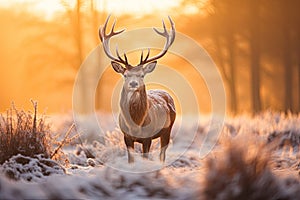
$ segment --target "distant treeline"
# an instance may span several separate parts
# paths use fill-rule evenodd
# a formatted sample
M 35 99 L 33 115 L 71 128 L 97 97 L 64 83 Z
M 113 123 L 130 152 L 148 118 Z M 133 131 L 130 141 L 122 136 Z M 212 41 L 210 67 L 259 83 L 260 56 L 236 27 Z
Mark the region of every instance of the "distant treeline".
M 175 22 L 177 30 L 190 36 L 197 41 L 208 51 L 219 68 L 225 83 L 229 109 L 232 113 L 236 113 L 248 111 L 256 113 L 269 108 L 282 111 L 300 112 L 300 104 L 300 1 L 296 0 L 209 0 L 205 2 L 196 0 L 184 0 L 179 7 L 174 9 L 170 14 Z M 69 109 L 71 102 L 71 96 L 73 83 L 80 65 L 91 50 L 99 44 L 98 29 L 107 16 L 105 5 L 99 10 L 94 0 L 86 1 L 77 0 L 75 6 L 61 0 L 66 12 L 57 13 L 53 19 L 44 19 L 37 14 L 30 12 L 30 5 L 8 9 L 0 7 L 0 21 L 2 27 L 0 33 L 0 71 L 1 75 L 0 88 L 1 109 L 9 107 L 10 102 L 17 99 L 24 98 L 26 102 L 33 97 L 39 96 L 40 106 L 57 109 L 57 105 Z M 118 26 L 126 24 L 126 28 L 136 26 L 129 21 L 135 17 L 128 15 L 118 17 Z M 139 18 L 142 24 L 146 25 L 155 18 L 158 22 L 161 16 L 152 15 Z M 185 6 L 197 7 L 200 12 L 187 13 L 182 11 Z M 89 77 L 83 77 L 83 83 L 88 83 Z
M 205 8 L 208 14 L 205 16 L 193 15 L 183 23 L 182 30 L 189 30 L 191 36 L 201 42 L 211 54 L 221 71 L 226 84 L 229 102 L 229 107 L 232 112 L 236 113 L 241 111 L 250 110 L 254 113 L 270 108 L 272 109 L 296 112 L 300 112 L 300 13 L 298 8 L 300 8 L 300 1 L 296 0 L 209 0 Z M 186 2 L 195 5 L 199 4 L 199 1 L 187 0 Z M 205 42 L 208 38 L 209 42 Z

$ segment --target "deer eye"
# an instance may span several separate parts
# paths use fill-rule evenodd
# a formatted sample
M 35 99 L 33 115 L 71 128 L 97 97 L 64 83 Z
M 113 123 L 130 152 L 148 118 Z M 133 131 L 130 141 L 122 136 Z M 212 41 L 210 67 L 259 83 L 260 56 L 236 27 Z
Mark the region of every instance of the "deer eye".
M 123 78 L 127 78 L 127 75 L 126 74 L 122 75 L 125 77 Z
M 144 78 L 144 75 L 141 75 L 141 78 Z

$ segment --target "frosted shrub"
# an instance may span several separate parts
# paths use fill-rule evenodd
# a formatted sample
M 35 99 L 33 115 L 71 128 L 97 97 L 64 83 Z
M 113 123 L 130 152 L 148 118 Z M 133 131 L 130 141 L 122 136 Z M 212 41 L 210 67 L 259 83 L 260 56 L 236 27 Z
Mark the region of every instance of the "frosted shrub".
M 34 113 L 28 112 L 18 110 L 13 106 L 7 111 L 6 116 L 1 115 L 0 118 L 0 164 L 2 164 L 7 160 L 13 156 L 20 154 L 26 156 L 33 157 L 40 154 L 47 158 L 51 157 L 51 148 L 52 142 L 50 130 L 49 125 L 46 123 L 44 118 L 37 118 L 37 103 L 32 101 L 34 109 Z
M 254 199 L 252 200 L 265 199 L 279 199 L 284 197 L 279 181 L 272 173 L 268 164 L 270 156 L 265 149 L 264 146 L 254 141 L 250 142 L 245 139 L 237 139 L 230 141 L 225 148 L 217 157 L 208 159 L 206 164 L 207 172 L 204 180 L 204 190 L 203 190 L 205 199 L 226 199 L 235 200 L 242 199 L 247 200 Z

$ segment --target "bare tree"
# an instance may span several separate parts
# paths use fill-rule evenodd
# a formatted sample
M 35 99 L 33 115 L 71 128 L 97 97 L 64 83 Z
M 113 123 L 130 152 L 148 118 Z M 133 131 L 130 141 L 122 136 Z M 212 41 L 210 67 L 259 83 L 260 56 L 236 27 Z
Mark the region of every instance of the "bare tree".
M 248 1 L 249 11 L 248 19 L 249 25 L 249 36 L 250 36 L 249 40 L 250 46 L 251 78 L 252 88 L 251 86 L 252 100 L 252 107 L 254 114 L 262 110 L 261 102 L 260 86 L 261 78 L 260 68 L 261 68 L 260 62 L 261 58 L 260 53 L 260 19 L 261 21 L 260 14 L 260 0 L 251 0 L 253 1 Z
M 86 2 L 82 0 L 76 0 L 76 3 L 74 8 L 71 3 L 69 1 L 61 0 L 61 3 L 65 9 L 65 12 L 67 17 L 67 21 L 69 25 L 68 30 L 69 28 L 74 44 L 74 48 L 76 53 L 73 57 L 74 61 L 74 65 L 75 69 L 79 69 L 84 59 L 84 45 L 85 47 L 84 38 L 84 34 L 83 21 L 85 13 L 83 11 L 84 6 L 85 8 Z M 77 109 L 81 112 L 85 113 L 90 111 L 87 104 L 85 104 L 87 96 L 87 75 L 84 70 L 82 72 L 78 78 L 80 89 L 80 99 L 79 104 Z
M 224 79 L 228 87 L 230 93 L 229 98 L 230 96 L 230 111 L 234 114 L 236 114 L 238 109 L 238 101 L 236 87 L 236 41 L 235 36 L 236 32 L 234 24 L 235 18 L 234 13 L 230 11 L 229 7 L 235 5 L 228 1 L 224 3 L 216 0 L 212 0 L 209 6 L 213 9 L 211 15 L 213 22 L 212 33 L 212 37 L 216 47 L 216 53 L 219 63 L 219 67 L 222 73 Z

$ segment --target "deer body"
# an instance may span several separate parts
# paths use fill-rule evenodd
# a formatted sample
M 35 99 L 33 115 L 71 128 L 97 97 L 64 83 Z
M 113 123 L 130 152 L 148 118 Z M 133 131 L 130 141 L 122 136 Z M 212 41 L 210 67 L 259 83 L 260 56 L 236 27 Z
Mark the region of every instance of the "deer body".
M 110 37 L 119 34 L 125 30 L 114 32 L 113 30 L 115 22 L 111 31 L 108 35 L 105 34 L 108 18 L 103 28 L 101 28 L 99 33 L 101 41 L 103 42 L 104 50 L 108 57 L 112 59 L 111 63 L 114 70 L 118 73 L 122 74 L 124 78 L 124 84 L 122 89 L 120 103 L 119 126 L 124 135 L 124 140 L 127 148 L 128 156 L 128 162 L 133 162 L 134 159 L 130 151 L 134 149 L 134 142 L 140 142 L 143 146 L 143 156 L 147 158 L 151 145 L 152 139 L 160 138 L 161 143 L 160 160 L 164 162 L 165 160 L 165 153 L 169 143 L 172 126 L 173 126 L 176 116 L 175 106 L 172 97 L 166 92 L 162 90 L 152 90 L 146 91 L 146 87 L 143 80 L 145 75 L 152 72 L 156 66 L 158 58 L 162 57 L 173 42 L 175 37 L 175 33 L 174 24 L 169 17 L 172 27 L 170 35 L 168 33 L 163 22 L 164 32 L 160 32 L 154 29 L 157 33 L 167 38 L 167 42 L 162 52 L 153 58 L 149 59 L 150 50 L 148 48 L 148 53 L 144 60 L 142 51 L 140 64 L 134 67 L 129 64 L 127 60 L 126 53 L 123 60 L 116 49 L 118 59 L 112 55 L 109 49 L 109 41 Z M 125 64 L 124 68 L 121 64 Z
M 161 149 L 160 158 L 163 162 L 165 158 L 165 153 L 170 137 L 171 129 L 175 120 L 176 114 L 174 102 L 170 95 L 164 91 L 158 90 L 150 90 L 146 96 L 145 93 L 145 89 L 143 89 L 142 94 L 127 94 L 132 96 L 126 99 L 130 102 L 123 102 L 121 97 L 121 112 L 119 118 L 119 124 L 121 129 L 124 134 L 124 138 L 126 143 L 127 148 L 134 148 L 133 142 L 138 142 L 143 144 L 143 149 L 144 157 L 148 157 L 148 153 L 151 145 L 151 140 L 160 137 L 161 141 Z M 126 109 L 127 103 L 134 105 L 130 113 L 131 116 L 127 116 L 123 111 L 123 109 Z M 128 149 L 129 157 L 129 162 L 133 162 L 133 158 L 130 154 L 130 149 Z M 145 103 L 147 105 L 138 105 Z M 133 122 L 128 119 L 132 118 Z
M 171 124 L 171 112 L 175 112 L 174 104 L 173 100 L 167 92 L 160 90 L 150 90 L 147 95 L 144 86 L 143 89 L 133 92 L 126 92 L 123 88 L 120 105 L 121 111 L 119 118 L 119 122 L 121 130 L 129 133 L 133 136 L 139 138 L 154 137 L 161 129 L 169 127 Z M 129 113 L 126 111 L 129 106 Z

